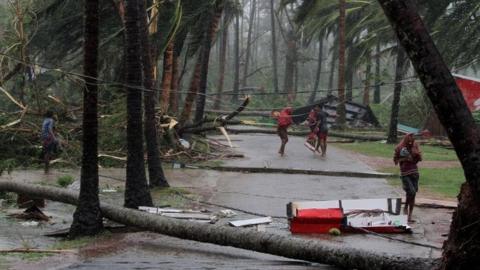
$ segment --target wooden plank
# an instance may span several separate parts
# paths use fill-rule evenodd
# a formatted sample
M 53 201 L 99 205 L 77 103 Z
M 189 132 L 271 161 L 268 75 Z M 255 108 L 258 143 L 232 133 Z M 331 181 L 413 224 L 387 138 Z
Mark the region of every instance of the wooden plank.
M 210 215 L 197 213 L 162 213 L 162 216 L 180 219 L 188 219 L 207 220 L 211 220 L 212 217 Z
M 270 223 L 273 221 L 271 217 L 264 217 L 260 218 L 250 219 L 245 220 L 241 220 L 233 221 L 229 222 L 230 225 L 236 227 L 252 226 L 253 225 L 266 224 Z

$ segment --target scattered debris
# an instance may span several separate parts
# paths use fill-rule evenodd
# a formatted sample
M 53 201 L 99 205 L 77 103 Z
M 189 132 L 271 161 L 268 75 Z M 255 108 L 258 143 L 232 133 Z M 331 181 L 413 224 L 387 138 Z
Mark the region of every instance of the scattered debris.
M 233 217 L 237 215 L 237 213 L 232 210 L 228 209 L 224 209 L 226 210 L 221 210 L 217 213 L 216 214 L 217 217 L 224 218 L 228 218 Z
M 115 189 L 109 188 L 111 189 L 104 189 L 100 191 L 103 193 L 115 193 L 118 191 Z
M 193 220 L 203 222 L 201 221 L 206 221 L 211 223 L 215 223 L 218 220 L 216 216 L 208 214 L 204 214 L 205 211 L 194 210 L 190 210 L 171 208 L 164 208 L 154 207 L 140 206 L 138 209 L 146 212 L 172 218 L 181 219 Z
M 268 224 L 272 222 L 272 217 L 261 217 L 263 218 L 258 218 L 242 220 L 232 221 L 229 222 L 230 225 L 236 227 L 241 227 L 258 225 L 263 224 Z
M 410 233 L 411 229 L 407 221 L 407 215 L 400 215 L 401 203 L 401 198 L 390 198 L 386 199 L 343 200 L 325 201 L 316 201 L 294 202 L 287 204 L 287 215 L 290 222 L 290 231 L 293 233 L 328 233 L 333 228 L 346 232 L 359 233 L 363 233 L 366 231 L 380 233 Z
M 24 222 L 22 222 L 19 224 L 25 227 L 37 227 L 40 223 L 36 221 L 28 221 Z
M 8 215 L 19 219 L 29 220 L 50 221 L 50 218 L 41 211 L 37 206 L 33 205 L 32 205 L 24 211 L 20 213 L 16 213 Z

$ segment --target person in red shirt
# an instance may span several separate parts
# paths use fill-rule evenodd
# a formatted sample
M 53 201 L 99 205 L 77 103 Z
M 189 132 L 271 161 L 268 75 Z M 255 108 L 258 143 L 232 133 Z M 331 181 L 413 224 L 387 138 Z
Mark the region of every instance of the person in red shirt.
M 403 188 L 406 193 L 406 199 L 404 211 L 404 214 L 408 215 L 408 221 L 413 222 L 412 216 L 412 212 L 414 207 L 415 201 L 415 197 L 418 190 L 418 185 L 419 175 L 417 163 L 422 160 L 422 156 L 419 147 L 414 138 L 413 133 L 408 133 L 410 134 L 405 135 L 401 142 L 396 146 L 393 160 L 395 165 L 399 164 L 400 168 L 402 184 Z
M 272 116 L 277 120 L 277 133 L 281 140 L 281 145 L 278 153 L 282 156 L 284 156 L 285 151 L 285 147 L 288 141 L 288 130 L 287 132 L 288 127 L 292 124 L 292 111 L 293 111 L 291 107 L 286 107 L 279 112 L 277 111 L 272 112 Z

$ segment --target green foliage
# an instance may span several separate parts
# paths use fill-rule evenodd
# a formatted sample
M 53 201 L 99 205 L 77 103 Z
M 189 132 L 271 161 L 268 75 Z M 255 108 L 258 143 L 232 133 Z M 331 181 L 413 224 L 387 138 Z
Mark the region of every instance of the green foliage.
M 165 206 L 167 205 L 172 207 L 181 208 L 187 207 L 187 205 L 192 201 L 187 198 L 195 199 L 194 195 L 183 189 L 179 188 L 174 188 L 170 187 L 168 188 L 156 188 L 151 191 L 152 197 L 155 201 L 157 205 Z
M 472 113 L 474 119 L 477 124 L 480 124 L 480 111 L 476 111 Z
M 403 87 L 400 101 L 399 122 L 403 124 L 417 128 L 422 128 L 426 121 L 429 116 L 432 109 L 431 104 L 422 88 L 408 87 L 408 84 Z
M 74 177 L 70 175 L 64 175 L 57 178 L 57 184 L 62 187 L 66 187 L 73 183 L 74 181 Z
M 393 158 L 394 151 L 395 145 L 378 142 L 354 142 L 356 143 L 342 144 L 338 144 L 335 146 L 360 153 L 369 156 L 375 156 L 387 158 Z M 425 145 L 421 145 L 420 148 L 424 160 L 433 161 L 454 161 L 458 160 L 456 153 L 452 150 L 441 147 L 431 146 Z
M 16 167 L 17 163 L 15 159 L 11 158 L 7 158 L 9 159 L 1 160 L 0 163 L 0 175 L 2 175 L 5 170 L 6 172 L 10 174 L 12 170 Z
M 391 108 L 391 104 L 387 103 L 382 103 L 384 104 L 371 104 L 369 105 L 372 110 L 372 111 L 377 118 L 382 128 L 388 128 L 390 121 Z

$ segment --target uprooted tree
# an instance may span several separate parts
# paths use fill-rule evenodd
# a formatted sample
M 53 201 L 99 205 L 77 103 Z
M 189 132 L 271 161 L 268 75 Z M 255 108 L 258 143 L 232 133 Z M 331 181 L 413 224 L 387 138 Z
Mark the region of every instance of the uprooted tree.
M 258 232 L 254 230 L 236 228 L 171 219 L 164 217 L 103 203 L 100 204 L 103 216 L 114 221 L 124 224 L 179 238 L 211 243 L 225 246 L 229 246 L 297 259 L 339 266 L 346 269 L 363 269 L 374 270 L 378 269 L 399 270 L 434 269 L 438 264 L 438 260 L 422 258 L 407 258 L 394 256 L 384 253 L 373 253 L 363 250 L 340 246 L 327 241 L 311 240 L 277 234 L 262 232 Z M 78 204 L 78 198 L 75 193 L 64 189 L 6 181 L 0 181 L 0 191 L 7 191 L 28 194 L 70 204 Z
M 441 269 L 474 269 L 480 265 L 480 211 L 480 131 L 472 116 L 460 91 L 457 86 L 455 81 L 432 40 L 422 21 L 412 0 L 379 0 L 397 35 L 400 42 L 410 58 L 417 73 L 421 80 L 438 117 L 444 127 L 462 165 L 467 182 L 462 185 L 461 191 L 458 196 L 459 202 L 457 210 L 454 212 L 448 240 L 444 243 L 443 259 Z

